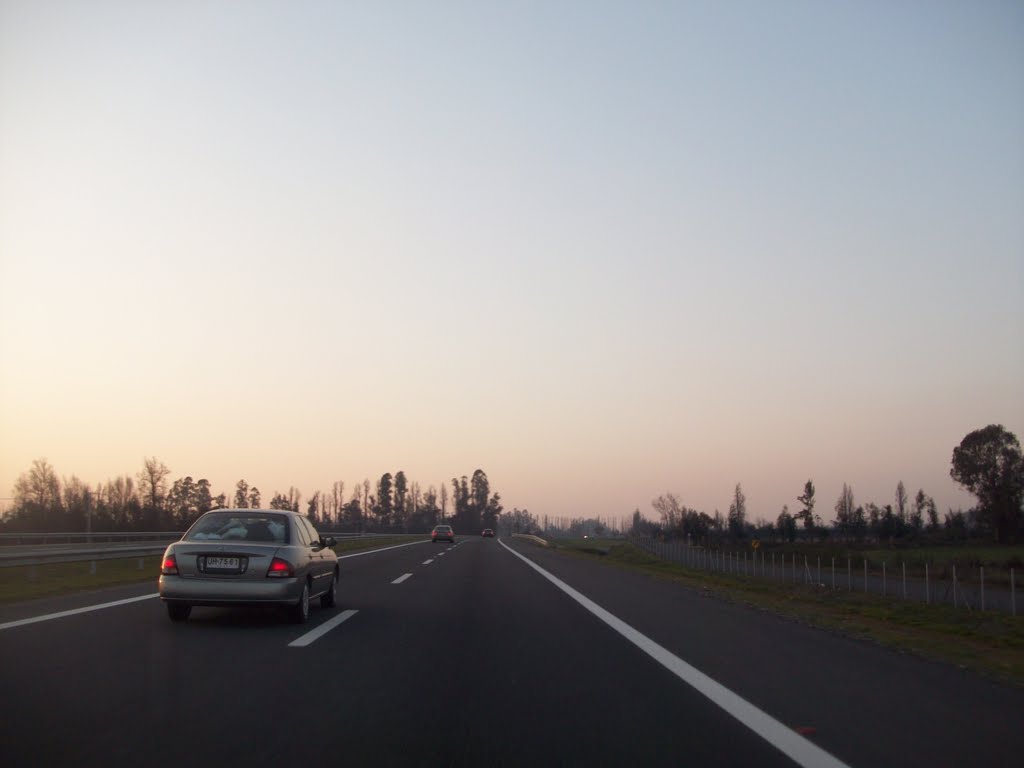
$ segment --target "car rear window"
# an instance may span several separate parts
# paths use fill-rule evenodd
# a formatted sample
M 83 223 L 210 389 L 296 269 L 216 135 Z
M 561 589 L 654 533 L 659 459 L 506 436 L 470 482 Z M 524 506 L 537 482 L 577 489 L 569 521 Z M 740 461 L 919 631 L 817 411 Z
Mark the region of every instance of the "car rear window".
M 284 544 L 288 543 L 288 527 L 285 515 L 233 513 L 235 514 L 212 514 L 201 518 L 186 534 L 183 540 L 190 541 L 225 540 L 230 541 L 244 541 L 258 543 L 275 543 Z

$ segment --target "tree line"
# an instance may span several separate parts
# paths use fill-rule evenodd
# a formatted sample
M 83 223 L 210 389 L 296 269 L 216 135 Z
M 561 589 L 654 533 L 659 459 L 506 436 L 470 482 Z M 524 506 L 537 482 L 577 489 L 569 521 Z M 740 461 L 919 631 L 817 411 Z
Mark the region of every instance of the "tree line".
M 736 485 L 727 516 L 717 511 L 712 515 L 685 506 L 675 494 L 667 493 L 651 501 L 660 522 L 645 521 L 638 508 L 634 513 L 631 529 L 637 535 L 662 535 L 704 544 L 719 540 L 763 539 L 767 541 L 830 540 L 857 543 L 869 541 L 890 543 L 988 541 L 1004 544 L 1017 542 L 1024 531 L 1024 457 L 1017 437 L 998 424 L 970 432 L 953 451 L 950 476 L 977 498 L 978 504 L 967 512 L 948 510 L 941 521 L 934 499 L 920 488 L 911 499 L 902 481 L 897 484 L 892 503 L 881 506 L 873 502 L 857 505 L 852 487 L 845 483 L 833 507 L 835 521 L 825 526 L 815 509 L 817 504 L 815 484 L 809 479 L 796 499 L 800 506 L 791 511 L 785 504 L 773 523 L 761 520 L 754 524 L 747 521 L 747 502 L 740 483 Z
M 10 532 L 186 530 L 202 513 L 218 508 L 262 508 L 301 511 L 317 525 L 346 531 L 423 533 L 442 521 L 452 525 L 457 532 L 478 533 L 483 527 L 497 529 L 504 512 L 499 494 L 491 491 L 490 482 L 483 469 L 427 488 L 409 479 L 403 471 L 384 473 L 374 485 L 368 478 L 354 484 L 347 494 L 345 481 L 335 481 L 327 492 L 317 491 L 303 501 L 303 494 L 293 486 L 286 492 L 275 492 L 266 504 L 261 490 L 244 479 L 237 480 L 233 494 L 221 493 L 214 495 L 209 480 L 189 475 L 170 481 L 171 470 L 156 457 L 146 457 L 140 472 L 120 476 L 93 486 L 74 476 L 62 479 L 45 458 L 38 459 L 15 481 L 13 507 L 0 521 L 0 529 Z M 521 522 L 518 509 L 514 520 Z

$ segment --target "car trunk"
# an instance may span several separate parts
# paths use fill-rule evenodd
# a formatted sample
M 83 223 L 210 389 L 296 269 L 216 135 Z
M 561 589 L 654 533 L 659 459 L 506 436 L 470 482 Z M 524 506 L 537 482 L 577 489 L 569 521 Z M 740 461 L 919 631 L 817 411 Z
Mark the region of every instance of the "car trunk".
M 179 575 L 183 578 L 223 578 L 264 579 L 273 556 L 283 547 L 279 543 L 260 544 L 245 542 L 217 541 L 189 542 L 174 544 L 174 551 Z

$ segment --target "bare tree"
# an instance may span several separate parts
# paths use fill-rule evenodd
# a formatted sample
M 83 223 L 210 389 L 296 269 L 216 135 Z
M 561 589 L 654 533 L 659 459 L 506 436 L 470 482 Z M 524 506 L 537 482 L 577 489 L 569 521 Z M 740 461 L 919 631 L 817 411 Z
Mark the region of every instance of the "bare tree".
M 44 520 L 61 509 L 61 494 L 60 483 L 54 469 L 45 458 L 35 459 L 29 471 L 19 476 L 15 483 L 14 490 L 15 506 L 22 509 L 30 508 Z
M 144 458 L 144 466 L 138 477 L 144 505 L 150 512 L 151 517 L 148 522 L 159 523 L 159 515 L 162 510 L 167 491 L 167 480 L 170 470 L 160 461 L 154 457 Z

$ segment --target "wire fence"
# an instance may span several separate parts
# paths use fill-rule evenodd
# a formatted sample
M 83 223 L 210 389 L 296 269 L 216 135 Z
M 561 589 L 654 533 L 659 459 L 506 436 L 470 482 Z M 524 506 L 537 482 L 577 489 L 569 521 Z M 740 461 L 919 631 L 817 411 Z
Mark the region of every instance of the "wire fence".
M 630 537 L 631 543 L 657 557 L 694 569 L 749 578 L 759 578 L 781 583 L 832 591 L 861 592 L 936 605 L 948 605 L 970 611 L 998 611 L 1017 615 L 1016 575 L 1014 569 L 990 571 L 987 582 L 985 568 L 936 567 L 925 563 L 922 575 L 917 569 L 908 569 L 906 562 L 873 564 L 866 558 L 823 558 L 774 551 L 709 549 L 690 545 L 680 540 L 664 541 L 648 537 Z

